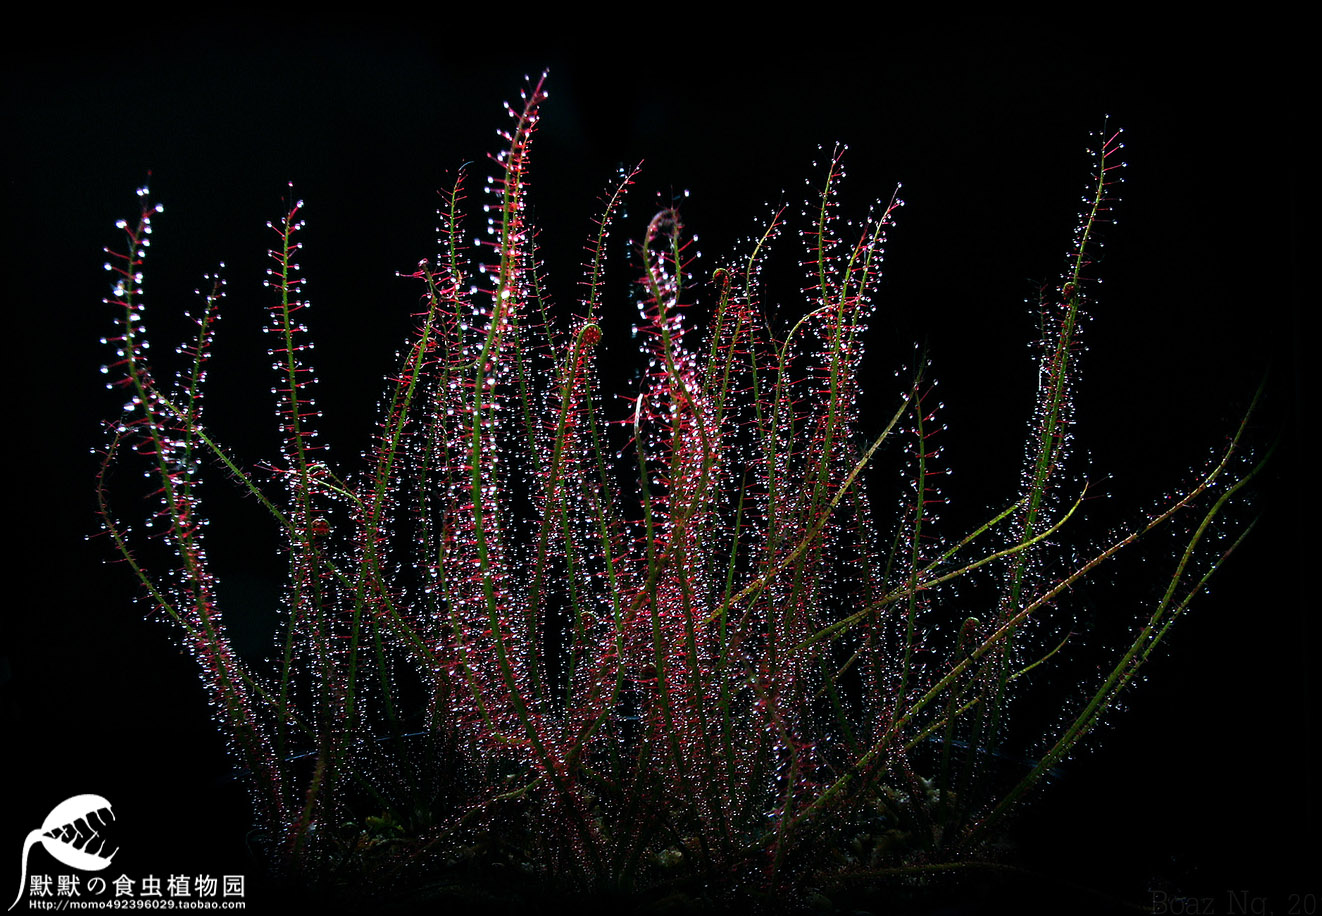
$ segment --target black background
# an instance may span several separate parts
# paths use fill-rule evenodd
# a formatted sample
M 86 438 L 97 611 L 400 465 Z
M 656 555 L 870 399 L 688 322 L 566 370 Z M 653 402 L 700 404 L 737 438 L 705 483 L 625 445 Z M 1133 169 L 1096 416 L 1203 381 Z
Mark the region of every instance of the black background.
M 488 34 L 470 51 L 450 31 L 417 23 L 327 28 L 291 23 L 244 31 L 220 22 L 10 36 L 6 73 L 9 420 L 8 605 L 4 612 L 3 739 L 11 783 L 0 846 L 10 850 L 0 892 L 13 892 L 21 841 L 63 797 L 93 791 L 113 801 L 126 837 L 114 870 L 130 874 L 257 872 L 244 847 L 246 812 L 189 661 L 174 649 L 169 628 L 143 619 L 127 569 L 104 565 L 111 545 L 95 538 L 92 450 L 121 398 L 103 389 L 101 337 L 111 329 L 101 248 L 121 243 L 114 220 L 136 216 L 134 190 L 146 177 L 166 209 L 156 222 L 146 288 L 158 359 L 179 339 L 175 315 L 217 260 L 226 260 L 230 291 L 211 378 L 210 428 L 251 466 L 278 448 L 261 328 L 269 295 L 259 284 L 290 180 L 306 205 L 305 257 L 327 435 L 341 461 L 365 448 L 384 374 L 407 330 L 417 288 L 393 276 L 433 253 L 435 196 L 460 164 L 473 159 L 470 230 L 480 225 L 478 186 L 524 78 L 549 67 L 549 96 L 535 143 L 532 197 L 558 302 L 572 303 L 580 249 L 599 195 L 620 164 L 646 160 L 618 236 L 637 238 L 653 210 L 676 194 L 705 255 L 701 275 L 785 198 L 796 215 L 834 142 L 848 142 L 844 213 L 858 217 L 902 180 L 906 203 L 888 248 L 887 277 L 870 332 L 868 403 L 888 416 L 916 341 L 929 345 L 945 408 L 950 534 L 1013 493 L 1035 378 L 1028 348 L 1036 319 L 1024 300 L 1059 273 L 1089 169 L 1085 148 L 1104 115 L 1126 130 L 1126 179 L 1087 333 L 1076 452 L 1094 481 L 1110 473 L 1111 520 L 1130 520 L 1224 441 L 1270 364 L 1267 404 L 1251 434 L 1257 449 L 1283 433 L 1282 453 L 1254 495 L 1263 519 L 1126 703 L 1025 821 L 1025 841 L 1043 872 L 1140 901 L 1155 887 L 1215 896 L 1223 913 L 1229 889 L 1271 895 L 1278 913 L 1306 885 L 1313 789 L 1305 755 L 1310 624 L 1303 601 L 1304 519 L 1315 488 L 1293 438 L 1302 414 L 1299 227 L 1301 79 L 1288 24 L 1153 29 L 1138 23 L 953 18 L 818 35 L 808 26 L 759 35 L 701 30 L 669 39 L 622 25 L 598 40 L 503 48 Z M 210 555 L 235 607 L 274 608 L 282 567 L 270 534 L 217 475 Z M 610 359 L 626 365 L 630 305 L 607 330 Z M 260 626 L 235 611 L 235 638 L 261 648 Z M 52 874 L 61 868 L 37 849 L 30 868 Z M 623 292 L 632 268 L 621 259 L 610 277 Z M 793 239 L 780 249 L 794 291 Z M 1130 593 L 1104 591 L 1093 601 L 1124 603 Z

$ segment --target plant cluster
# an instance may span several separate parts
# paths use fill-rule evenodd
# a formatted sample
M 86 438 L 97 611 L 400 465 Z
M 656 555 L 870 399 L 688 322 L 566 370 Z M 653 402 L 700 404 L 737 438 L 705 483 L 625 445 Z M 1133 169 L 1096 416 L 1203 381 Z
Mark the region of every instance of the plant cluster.
M 789 222 L 782 207 L 746 251 L 696 281 L 692 242 L 676 209 L 656 213 L 635 248 L 636 337 L 647 366 L 625 412 L 603 407 L 600 386 L 608 239 L 637 170 L 626 171 L 606 193 L 587 244 L 580 299 L 567 317 L 549 302 L 529 213 L 530 149 L 545 93 L 541 81 L 524 91 L 485 189 L 486 236 L 470 248 L 463 227 L 467 173 L 461 169 L 440 210 L 440 253 L 412 273 L 421 290 L 415 330 L 391 376 L 366 466 L 352 473 L 322 450 L 298 257 L 301 201 L 273 225 L 269 339 L 282 432 L 282 454 L 260 474 L 245 469 L 207 430 L 202 392 L 225 284 L 210 276 L 176 380 L 164 385 L 149 360 L 142 278 L 157 206 L 148 195 L 109 264 L 117 326 L 110 383 L 129 399 L 105 446 L 97 491 L 105 533 L 196 660 L 214 712 L 245 778 L 270 862 L 300 879 L 384 882 L 511 867 L 563 886 L 622 891 L 697 883 L 766 894 L 842 875 L 916 873 L 978 857 L 1007 813 L 1061 763 L 1127 687 L 1222 559 L 1203 549 L 1215 521 L 1256 470 L 1240 461 L 1239 433 L 1190 486 L 1083 558 L 1060 546 L 1089 489 L 1066 468 L 1073 422 L 1072 390 L 1098 229 L 1109 221 L 1119 167 L 1117 134 L 1099 135 L 1084 207 L 1059 286 L 1042 291 L 1039 381 L 1020 490 L 974 529 L 952 536 L 937 523 L 943 467 L 932 387 L 921 365 L 879 421 L 865 410 L 858 375 L 897 198 L 852 225 L 837 216 L 842 155 L 832 155 L 802 231 L 805 310 L 780 330 L 766 315 L 763 268 Z M 1035 624 L 1058 613 L 1064 594 L 1125 548 L 1160 527 L 1184 532 L 1163 593 L 1141 616 L 1097 681 L 1029 764 L 999 768 L 1017 689 L 1057 658 L 1063 629 Z M 200 479 L 214 465 L 263 507 L 282 534 L 289 566 L 277 656 L 268 668 L 241 658 L 230 643 L 206 551 Z M 111 507 L 112 470 L 127 457 L 144 464 L 156 500 L 147 523 L 172 558 L 164 576 L 139 559 L 141 540 Z M 897 510 L 868 471 L 883 452 L 901 457 L 907 486 Z M 962 580 L 985 583 L 976 615 L 951 597 Z M 710 317 L 702 329 L 688 318 L 700 292 Z

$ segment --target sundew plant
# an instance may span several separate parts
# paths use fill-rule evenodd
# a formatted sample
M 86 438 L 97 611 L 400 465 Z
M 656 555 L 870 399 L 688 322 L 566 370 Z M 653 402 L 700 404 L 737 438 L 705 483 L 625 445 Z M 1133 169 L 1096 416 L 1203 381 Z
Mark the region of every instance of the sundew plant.
M 1020 481 L 969 530 L 950 530 L 938 515 L 947 489 L 938 404 L 924 356 L 889 390 L 864 392 L 859 382 L 869 318 L 886 305 L 882 258 L 901 200 L 882 201 L 853 223 L 839 215 L 844 152 L 826 158 L 802 214 L 776 209 L 742 250 L 712 264 L 700 263 L 681 211 L 667 207 L 637 225 L 621 211 L 638 170 L 624 170 L 605 192 L 587 236 L 577 301 L 551 302 L 530 211 L 533 144 L 545 79 L 526 88 L 476 195 L 474 168 L 461 168 L 439 211 L 439 251 L 417 263 L 415 329 L 388 375 L 370 450 L 352 467 L 320 441 L 311 311 L 299 267 L 302 201 L 270 224 L 267 343 L 282 442 L 279 456 L 249 464 L 209 432 L 206 378 L 226 288 L 220 273 L 209 275 L 191 312 L 197 334 L 166 360 L 148 346 L 144 286 L 158 204 L 140 188 L 141 208 L 105 264 L 112 279 L 109 384 L 125 398 L 122 416 L 110 423 L 96 488 L 105 536 L 190 654 L 251 798 L 257 837 L 272 868 L 296 881 L 377 891 L 489 878 L 498 864 L 527 882 L 567 890 L 628 894 L 686 887 L 704 894 L 783 898 L 842 882 L 923 876 L 987 861 L 1010 816 L 1100 723 L 1243 535 L 1218 522 L 1260 466 L 1244 457 L 1242 425 L 1189 484 L 1088 549 L 1069 539 L 1094 489 L 1071 465 L 1073 394 L 1100 235 L 1110 224 L 1122 165 L 1118 130 L 1098 133 L 1078 224 L 1059 281 L 1041 290 L 1037 372 Z M 279 633 L 266 661 L 243 659 L 231 643 L 206 548 L 205 478 L 255 499 L 281 536 L 288 568 Z M 1068 655 L 1070 594 L 1157 531 L 1174 532 L 1179 549 L 1153 557 L 1162 586 L 1146 606 L 1119 609 L 1130 625 L 1065 713 L 1034 722 L 1015 696 Z M 642 371 L 622 399 L 602 390 L 602 336 L 631 323 Z M 801 265 L 800 304 L 772 312 L 764 267 Z M 142 502 L 116 492 L 129 465 L 151 481 L 145 518 L 127 518 Z M 634 234 L 625 264 L 608 255 L 618 232 Z M 637 314 L 607 307 L 627 286 Z

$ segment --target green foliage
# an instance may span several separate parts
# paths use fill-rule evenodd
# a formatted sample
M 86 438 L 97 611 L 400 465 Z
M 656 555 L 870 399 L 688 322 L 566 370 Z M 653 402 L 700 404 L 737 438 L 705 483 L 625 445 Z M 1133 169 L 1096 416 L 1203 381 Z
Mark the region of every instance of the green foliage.
M 297 255 L 301 202 L 275 224 L 269 329 L 284 447 L 268 480 L 245 470 L 205 429 L 201 395 L 224 284 L 212 279 L 177 384 L 162 386 L 148 364 L 141 285 L 156 206 L 147 198 L 114 259 L 115 381 L 130 401 L 111 429 L 97 488 L 105 529 L 155 605 L 176 621 L 247 781 L 272 866 L 307 881 L 377 883 L 485 874 L 498 863 L 566 886 L 629 891 L 707 881 L 723 892 L 763 893 L 846 877 L 962 868 L 984 856 L 999 824 L 1095 728 L 1225 557 L 1206 554 L 1207 534 L 1257 469 L 1241 460 L 1240 431 L 1188 488 L 1083 557 L 1062 543 L 1089 490 L 1068 471 L 1074 381 L 1097 232 L 1110 216 L 1120 144 L 1103 133 L 1065 275 L 1043 295 L 1038 389 L 1020 492 L 960 536 L 940 529 L 940 430 L 924 364 L 885 412 L 884 429 L 865 419 L 859 372 L 897 198 L 850 226 L 836 214 L 842 155 L 833 155 L 803 231 L 806 304 L 794 325 L 778 333 L 766 316 L 762 272 L 788 221 L 782 208 L 748 250 L 699 281 L 681 214 L 668 208 L 651 219 L 636 252 L 638 335 L 646 370 L 623 420 L 602 406 L 598 362 L 604 334 L 608 238 L 637 170 L 625 172 L 603 197 L 576 307 L 565 316 L 546 297 L 528 204 L 529 154 L 544 95 L 541 82 L 524 93 L 487 189 L 487 240 L 477 252 L 464 246 L 464 170 L 444 199 L 439 258 L 419 263 L 416 328 L 389 383 L 373 446 L 356 472 L 321 452 Z M 1036 723 L 1046 750 L 1022 768 L 1003 768 L 1016 689 L 1061 658 L 1063 628 L 1037 625 L 1058 615 L 1062 597 L 1115 555 L 1160 528 L 1182 531 L 1180 556 L 1163 574 L 1165 586 L 1061 728 Z M 289 569 L 278 655 L 270 668 L 247 663 L 232 649 L 206 556 L 198 482 L 203 464 L 216 465 L 263 506 L 284 537 Z M 159 575 L 137 560 L 132 533 L 110 507 L 110 469 L 129 455 L 147 464 L 174 567 Z M 894 519 L 877 511 L 890 500 L 868 473 L 884 452 L 905 462 L 908 488 Z M 985 583 L 991 601 L 973 614 L 953 594 L 957 582 Z M 691 328 L 686 311 L 701 296 L 710 313 L 706 328 Z

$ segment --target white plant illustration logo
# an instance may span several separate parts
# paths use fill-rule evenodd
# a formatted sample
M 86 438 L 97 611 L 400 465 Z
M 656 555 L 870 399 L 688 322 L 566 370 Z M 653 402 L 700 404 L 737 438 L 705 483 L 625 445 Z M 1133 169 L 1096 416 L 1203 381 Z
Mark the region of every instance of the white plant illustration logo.
M 24 842 L 19 893 L 9 911 L 21 900 L 26 882 L 26 869 L 29 852 L 35 844 L 41 843 L 49 854 L 67 866 L 84 871 L 100 871 L 109 866 L 118 849 L 105 853 L 106 842 L 102 832 L 108 822 L 114 820 L 111 804 L 103 797 L 91 793 L 71 797 L 57 805 L 47 816 L 41 828 L 31 831 Z

